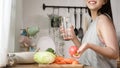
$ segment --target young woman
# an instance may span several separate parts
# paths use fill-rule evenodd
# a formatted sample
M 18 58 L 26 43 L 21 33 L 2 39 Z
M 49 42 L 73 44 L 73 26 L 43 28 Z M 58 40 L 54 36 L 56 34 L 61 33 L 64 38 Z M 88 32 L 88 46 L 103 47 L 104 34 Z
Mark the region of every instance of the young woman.
M 65 38 L 63 39 L 68 39 L 72 40 L 75 45 L 79 47 L 78 51 L 79 55 L 80 56 L 73 56 L 75 57 L 79 57 L 78 59 L 80 63 L 91 66 L 94 68 L 117 68 L 116 60 L 118 57 L 119 50 L 118 45 L 116 34 L 115 28 L 113 22 L 111 8 L 110 4 L 110 0 L 85 0 L 92 20 L 89 25 L 87 30 L 84 35 L 83 40 L 80 42 L 76 36 L 74 32 L 74 28 L 72 26 L 71 29 L 71 38 Z M 60 29 L 60 30 L 63 34 L 64 30 L 61 28 Z

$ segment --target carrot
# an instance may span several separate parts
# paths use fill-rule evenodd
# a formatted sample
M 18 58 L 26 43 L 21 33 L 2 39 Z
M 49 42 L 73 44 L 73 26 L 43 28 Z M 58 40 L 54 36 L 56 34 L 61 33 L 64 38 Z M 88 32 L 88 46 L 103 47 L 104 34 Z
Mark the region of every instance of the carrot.
M 71 64 L 74 60 L 70 58 L 66 58 L 64 59 L 67 64 Z
M 79 64 L 78 61 L 72 58 L 65 58 L 61 56 L 56 56 L 55 61 L 54 60 L 53 64 Z
M 64 62 L 64 57 L 61 56 L 57 56 L 55 59 L 54 64 L 66 64 L 65 60 Z
M 79 62 L 75 60 L 75 61 L 72 62 L 72 64 L 79 64 Z
M 58 62 L 54 62 L 57 64 L 65 64 L 67 63 L 63 60 L 62 60 Z

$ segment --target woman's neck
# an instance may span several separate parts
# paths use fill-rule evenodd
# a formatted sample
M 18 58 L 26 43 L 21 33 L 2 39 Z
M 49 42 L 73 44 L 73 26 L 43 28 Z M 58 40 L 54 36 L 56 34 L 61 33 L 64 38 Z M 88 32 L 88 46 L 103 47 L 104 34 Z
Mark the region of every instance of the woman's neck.
M 95 20 L 98 15 L 97 11 L 91 11 L 91 14 L 92 20 Z

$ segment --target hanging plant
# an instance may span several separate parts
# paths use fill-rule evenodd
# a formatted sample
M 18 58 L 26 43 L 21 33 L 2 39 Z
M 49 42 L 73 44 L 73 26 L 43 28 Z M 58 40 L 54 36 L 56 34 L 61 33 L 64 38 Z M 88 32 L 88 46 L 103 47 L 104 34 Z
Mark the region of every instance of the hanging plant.
M 51 27 L 59 27 L 61 22 L 61 18 L 63 17 L 57 15 L 51 14 L 52 15 L 48 15 L 49 19 L 50 19 Z

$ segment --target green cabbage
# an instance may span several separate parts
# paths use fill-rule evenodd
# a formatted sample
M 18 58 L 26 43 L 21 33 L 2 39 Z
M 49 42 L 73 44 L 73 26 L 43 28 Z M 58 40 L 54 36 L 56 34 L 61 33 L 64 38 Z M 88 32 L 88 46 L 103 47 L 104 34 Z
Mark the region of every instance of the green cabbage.
M 55 61 L 55 57 L 56 57 L 53 53 L 45 51 L 41 52 L 39 52 L 35 53 L 34 58 L 35 62 L 39 63 L 40 64 L 46 64 L 53 63 Z
M 54 54 L 55 54 L 55 53 L 54 49 L 50 48 L 49 47 L 46 51 L 50 52 Z

